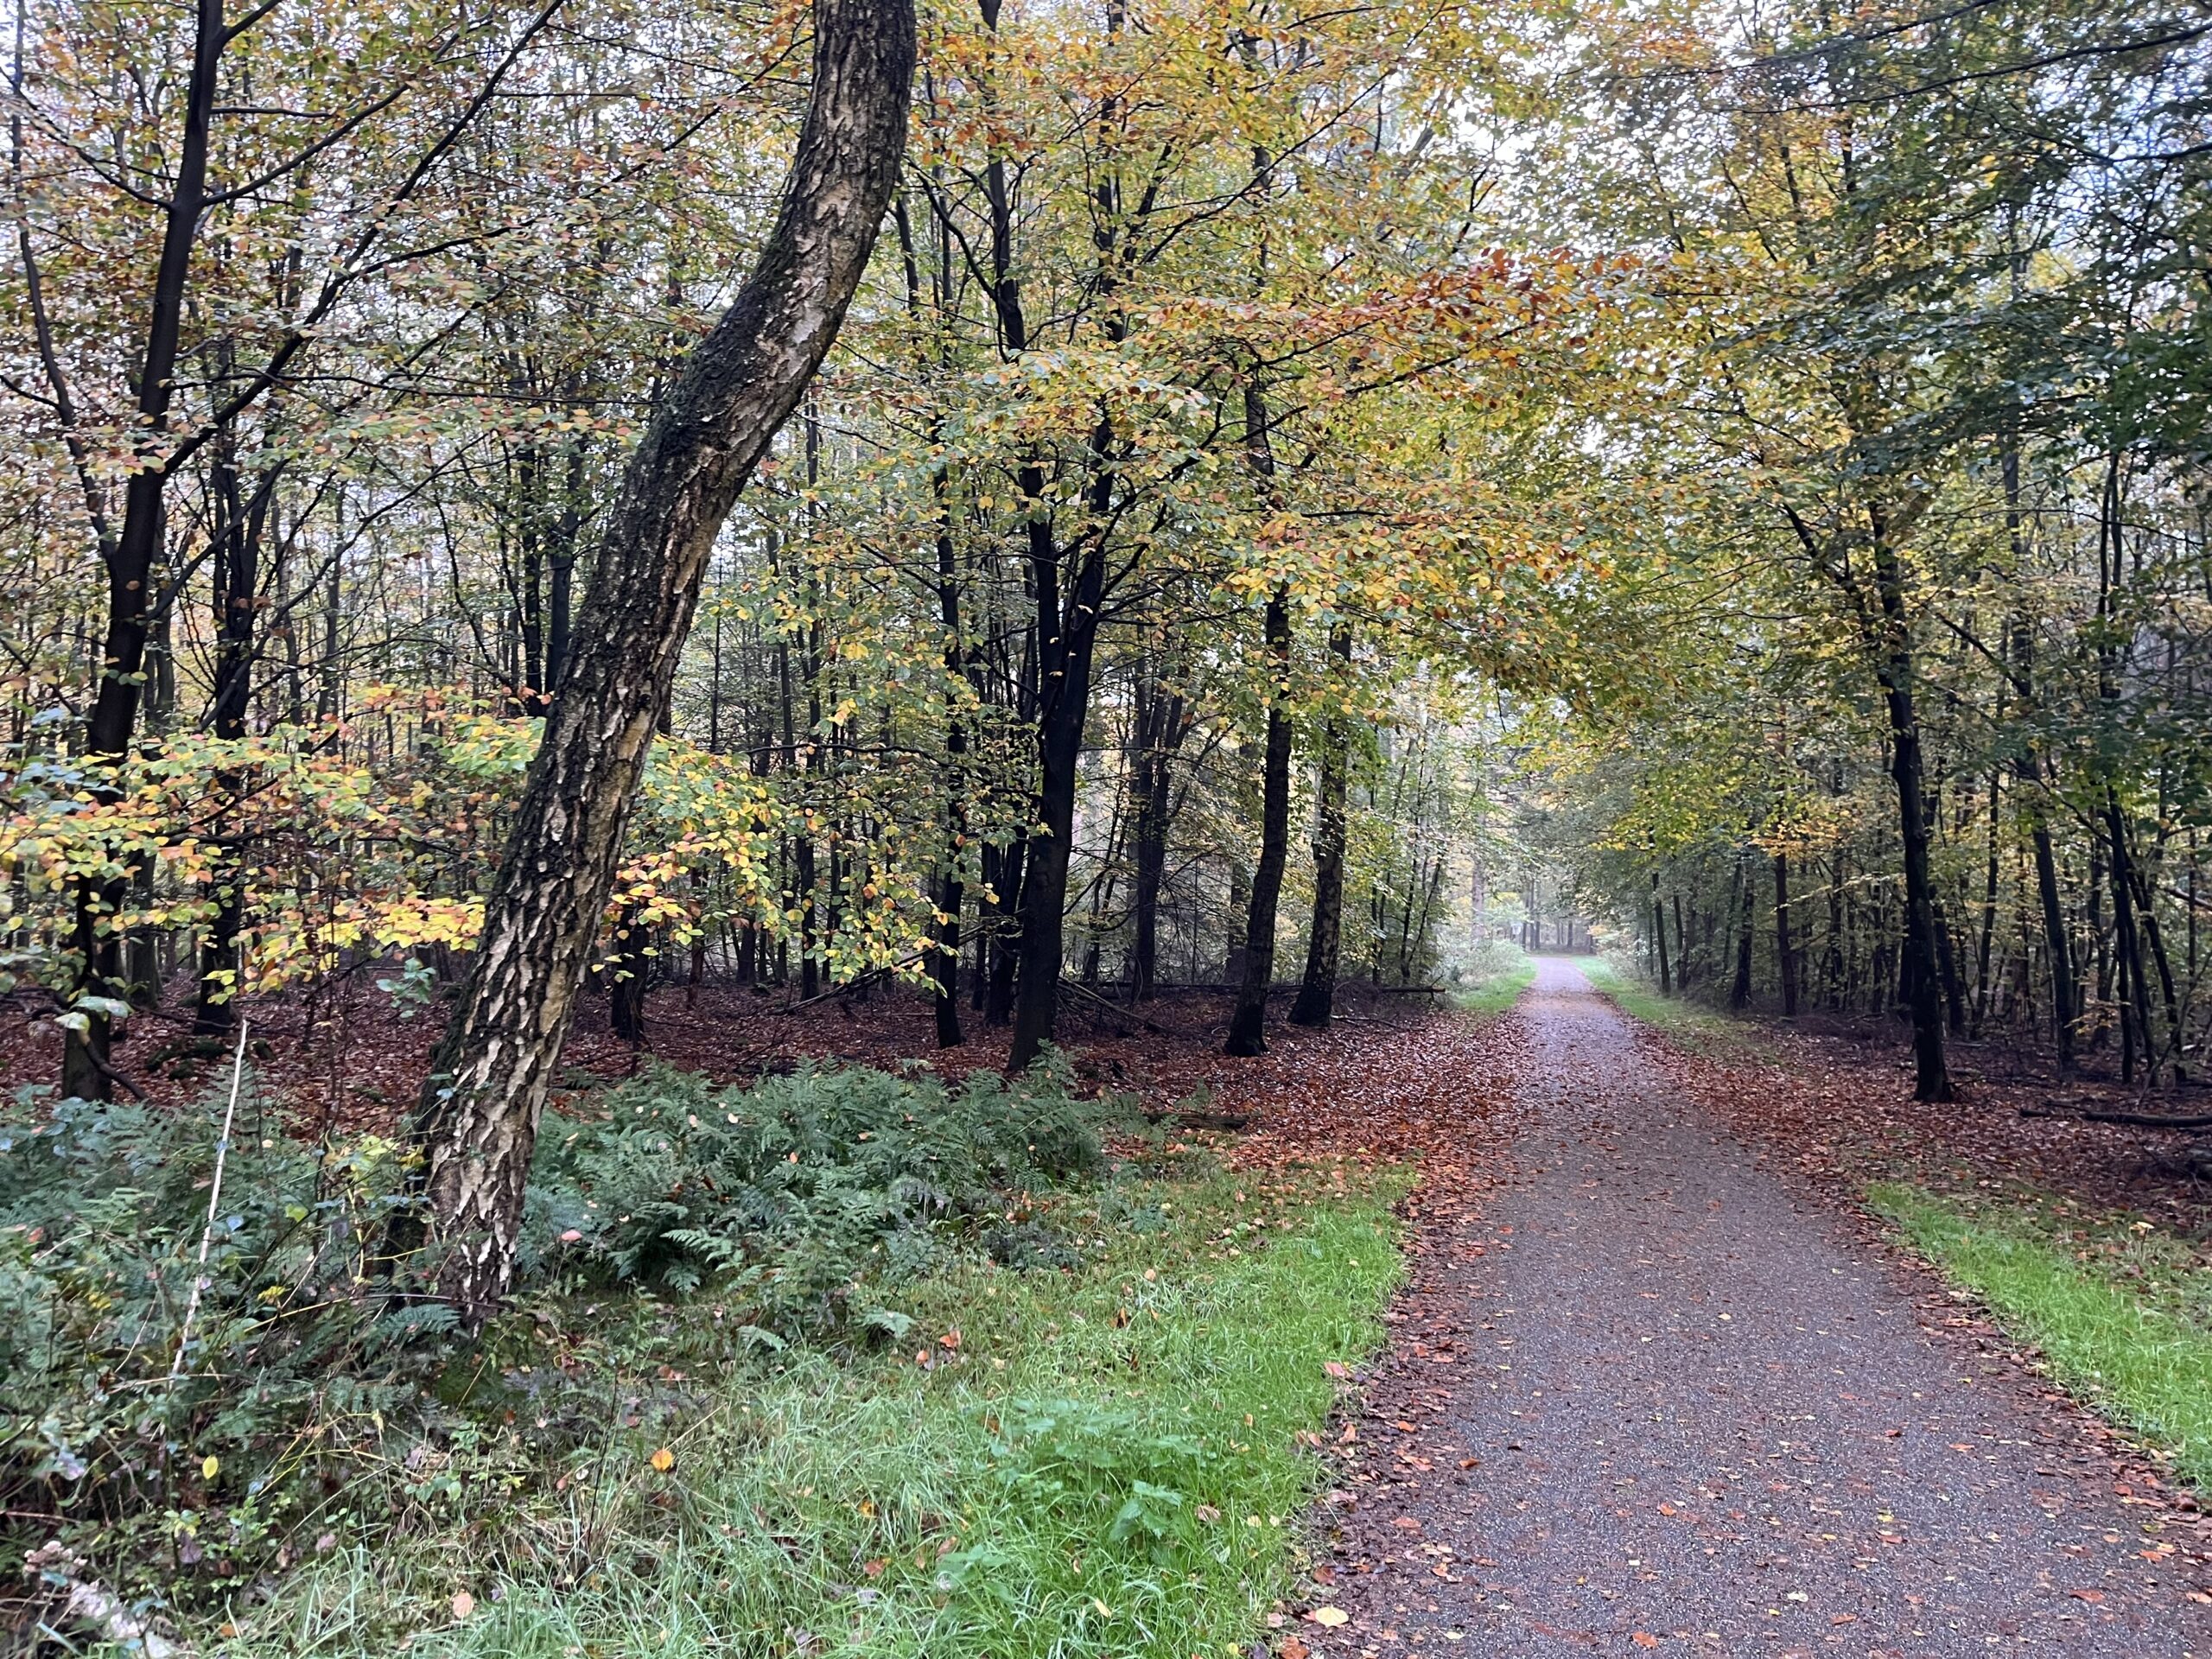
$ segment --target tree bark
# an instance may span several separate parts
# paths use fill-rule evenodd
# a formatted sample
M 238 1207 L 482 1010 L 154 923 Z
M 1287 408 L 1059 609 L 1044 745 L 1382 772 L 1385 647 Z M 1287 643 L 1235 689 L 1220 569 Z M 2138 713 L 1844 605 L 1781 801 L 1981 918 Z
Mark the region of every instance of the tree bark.
M 234 435 L 226 431 L 216 439 L 213 480 L 214 546 L 211 552 L 211 608 L 217 652 L 211 698 L 213 734 L 219 740 L 239 741 L 246 734 L 259 600 L 260 554 L 282 464 L 271 464 L 260 479 L 250 501 L 245 498 L 233 451 Z M 217 835 L 218 874 L 213 889 L 217 910 L 201 944 L 194 1030 L 203 1035 L 221 1036 L 233 1029 L 238 976 L 238 940 L 245 916 L 244 845 L 232 834 L 229 821 L 246 782 L 238 772 L 225 769 L 216 781 L 229 804 Z
M 1269 598 L 1264 624 L 1271 687 L 1266 731 L 1262 782 L 1262 845 L 1254 873 L 1247 918 L 1246 947 L 1240 992 L 1230 1023 L 1224 1051 L 1230 1056 L 1252 1057 L 1266 1052 L 1264 1029 L 1268 995 L 1274 970 L 1277 907 L 1287 854 L 1292 729 L 1287 709 L 1289 637 L 1287 589 L 1279 584 Z
M 995 919 L 988 938 L 988 975 L 982 988 L 985 1024 L 994 1028 L 1009 1026 L 1013 1018 L 1015 978 L 1019 965 L 1021 901 L 1027 874 L 1028 842 L 1015 841 L 997 854 L 998 879 L 994 885 L 990 909 Z
M 1660 893 L 1660 876 L 1656 869 L 1651 875 L 1651 909 L 1654 945 L 1662 995 L 1671 995 L 1673 992 L 1668 950 L 1665 909 Z
M 614 946 L 607 963 L 610 1027 L 617 1038 L 635 1049 L 646 1041 L 646 995 L 653 961 L 649 953 L 650 932 L 632 907 L 625 911 L 616 924 Z
M 95 767 L 111 767 L 125 758 L 136 732 L 153 592 L 152 571 L 164 543 L 168 472 L 160 436 L 168 425 L 187 296 L 187 279 L 205 205 L 213 114 L 221 57 L 229 41 L 222 0 L 198 0 L 194 49 L 175 179 L 165 209 L 145 343 L 137 367 L 136 409 L 144 448 L 124 486 L 124 513 L 118 532 L 100 546 L 107 579 L 106 618 L 97 690 L 86 734 L 86 756 Z M 72 999 L 125 997 L 121 934 L 112 919 L 125 906 L 129 876 L 81 879 L 73 895 L 73 947 L 79 961 Z M 84 1029 L 66 1029 L 60 1081 L 64 1094 L 103 1100 L 111 1096 L 111 1023 L 104 1013 L 83 1010 Z
M 1740 854 L 1737 861 L 1737 892 L 1738 901 L 1738 924 L 1736 946 L 1734 975 L 1729 999 L 1729 1007 L 1738 1011 L 1747 1007 L 1751 1000 L 1755 914 L 1756 909 L 1751 877 Z
M 1773 857 L 1777 952 L 1784 1017 L 1794 1017 L 1798 1011 L 1800 991 L 1797 963 L 1793 946 L 1788 865 L 1786 855 L 1777 852 Z
M 1090 674 L 1105 575 L 1103 541 L 1095 533 L 1084 550 L 1074 589 L 1063 609 L 1059 596 L 1058 551 L 1032 562 L 1036 585 L 1043 700 L 1039 712 L 1038 820 L 1041 831 L 1029 839 L 1021 895 L 1009 1066 L 1018 1071 L 1032 1065 L 1052 1041 L 1055 1032 L 1065 947 L 1065 916 L 1083 734 L 1088 710 Z M 1031 509 L 1033 527 L 1044 515 L 1041 475 Z M 1101 493 L 1111 488 L 1111 475 L 1101 470 L 1096 488 Z
M 957 577 L 949 511 L 943 503 L 944 482 L 941 473 L 936 483 L 940 502 L 937 553 L 941 624 L 946 632 L 942 660 L 944 676 L 947 844 L 938 895 L 937 947 L 931 964 L 936 1040 L 940 1050 L 961 1046 L 964 1040 L 958 1006 L 958 968 L 963 889 L 960 862 L 966 837 L 966 727 L 958 706 L 958 691 L 963 664 Z
M 1088 713 L 1092 666 L 1108 581 L 1108 541 L 1114 505 L 1116 435 L 1110 413 L 1092 429 L 1085 499 L 1090 523 L 1080 537 L 1072 582 L 1063 588 L 1061 558 L 1039 457 L 1029 455 L 1016 473 L 1024 504 L 1037 627 L 1039 778 L 1037 835 L 1031 836 L 1021 897 L 1009 1065 L 1018 1071 L 1032 1064 L 1055 1037 L 1065 951 L 1065 923 L 1081 746 Z M 1106 308 L 1101 333 L 1113 345 L 1127 338 L 1127 320 L 1119 308 L 1122 204 L 1117 171 L 1109 164 L 1093 185 L 1096 293 Z M 986 169 L 986 192 L 993 220 L 992 266 L 1002 334 L 1010 353 L 1027 349 L 1028 336 L 1012 260 L 1013 227 L 1003 160 L 995 156 Z M 1120 94 L 1109 92 L 1098 102 L 1095 120 L 1109 143 L 1122 105 Z M 986 26 L 996 32 L 1000 0 L 983 0 Z M 1120 28 L 1122 12 L 1110 5 L 1106 16 L 1109 31 Z
M 1248 918 L 1249 893 L 1249 873 L 1240 861 L 1231 862 L 1228 874 L 1226 898 L 1226 945 L 1224 960 L 1223 981 L 1229 985 L 1241 985 L 1245 971 L 1244 964 L 1249 945 Z
M 1975 977 L 1970 1034 L 1978 1040 L 1992 1005 L 1993 991 L 1993 953 L 1999 887 L 2001 773 L 1993 768 L 1989 775 L 1989 800 L 1984 885 L 1975 961 Z
M 1875 569 L 1885 632 L 1876 667 L 1891 727 L 1891 770 L 1897 798 L 1905 890 L 1904 964 L 1915 1048 L 1916 1100 L 1945 1103 L 1955 1097 L 1946 1062 L 1945 1021 L 1924 791 L 1924 766 L 1912 683 L 1913 658 L 1903 584 L 1895 550 L 1878 526 L 1873 540 Z
M 912 0 L 816 0 L 813 90 L 785 194 L 758 262 L 727 313 L 690 355 L 631 457 L 606 524 L 573 639 L 487 908 L 484 934 L 416 1117 L 429 1229 L 442 1250 L 439 1287 L 472 1326 L 504 1297 L 510 1277 L 539 1116 L 618 868 L 631 802 L 668 699 L 710 548 L 739 493 L 827 354 L 863 273 L 900 165 L 916 47 Z
M 1148 669 L 1139 678 L 1133 718 L 1137 751 L 1132 791 L 1135 822 L 1131 838 L 1134 866 L 1133 938 L 1129 963 L 1129 997 L 1133 1005 L 1150 999 L 1157 976 L 1159 901 L 1164 880 L 1170 822 L 1173 810 L 1173 761 L 1192 723 L 1192 713 L 1184 694 L 1163 686 Z
M 969 658 L 963 634 L 958 558 L 947 463 L 940 463 L 931 474 L 934 517 L 935 587 L 943 639 L 940 662 L 944 677 L 945 847 L 934 901 L 938 913 L 930 965 L 936 1041 L 940 1050 L 962 1046 L 964 1041 L 958 1003 L 960 924 L 964 898 L 962 863 L 967 839 L 967 728 L 961 705 Z M 903 191 L 893 199 L 893 221 L 899 237 L 909 315 L 918 324 L 923 314 L 919 254 Z M 950 255 L 948 249 L 940 257 L 935 277 L 937 302 L 944 308 Z M 931 442 L 942 441 L 942 422 L 931 418 Z M 938 366 L 919 353 L 924 374 Z
M 1347 837 L 1345 799 L 1349 770 L 1351 726 L 1342 708 L 1332 711 L 1324 731 L 1317 785 L 1316 829 L 1312 848 L 1314 862 L 1314 898 L 1306 959 L 1300 989 L 1287 1018 L 1292 1025 L 1324 1029 L 1331 1024 L 1341 952 L 1344 865 Z M 1349 620 L 1339 620 L 1332 629 L 1328 646 L 1340 674 L 1349 669 L 1353 636 Z
M 2122 1000 L 2122 1083 L 2133 1083 L 2139 1053 L 2148 1070 L 2147 1082 L 2156 1085 L 2159 1065 L 2151 1023 L 2147 980 L 2144 966 L 2141 933 L 2137 924 L 2133 855 L 2126 833 L 2125 816 L 2116 790 L 2107 784 L 2104 814 L 2110 838 L 2112 885 L 2114 902 L 2115 947 Z

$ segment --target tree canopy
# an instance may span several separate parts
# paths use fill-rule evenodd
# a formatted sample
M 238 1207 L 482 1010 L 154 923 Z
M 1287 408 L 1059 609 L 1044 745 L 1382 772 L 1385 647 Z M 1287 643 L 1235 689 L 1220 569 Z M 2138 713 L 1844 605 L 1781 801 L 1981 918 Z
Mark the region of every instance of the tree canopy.
M 525 787 L 543 734 L 621 705 L 648 726 L 573 950 L 635 1039 L 651 983 L 712 972 L 798 999 L 890 979 L 934 998 L 939 1042 L 1005 1041 L 1016 1067 L 1044 1051 L 1071 996 L 1141 1002 L 1165 982 L 1236 986 L 1233 1050 L 1264 1047 L 1274 979 L 1298 978 L 1297 1019 L 1325 1024 L 1340 976 L 1421 983 L 1522 900 L 1633 939 L 1669 988 L 1907 1019 L 1923 1096 L 1950 1092 L 1946 1038 L 2004 1029 L 2152 1081 L 2194 1071 L 2202 1031 L 2199 847 L 2207 817 L 2207 24 L 2183 5 L 1993 0 L 1961 8 L 1398 4 L 1312 12 L 1242 0 L 924 7 L 905 150 L 836 345 L 762 434 L 753 484 L 700 543 L 695 594 L 603 651 L 633 469 L 685 419 L 686 372 L 774 239 L 818 32 L 805 7 L 586 0 L 471 10 L 66 2 L 21 11 L 12 56 L 0 525 L 0 897 L 9 985 L 64 1028 L 70 1091 L 129 1090 L 118 1033 L 228 1030 L 239 1006 L 395 970 L 460 985 L 540 800 Z

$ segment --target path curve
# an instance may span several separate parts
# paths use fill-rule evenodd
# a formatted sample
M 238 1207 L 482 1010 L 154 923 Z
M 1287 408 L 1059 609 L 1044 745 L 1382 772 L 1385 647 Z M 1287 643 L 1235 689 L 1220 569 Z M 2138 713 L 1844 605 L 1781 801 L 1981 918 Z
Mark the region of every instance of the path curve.
M 2125 1503 L 2110 1464 L 2024 1397 L 2010 1363 L 1924 1330 L 1903 1280 L 1839 1221 L 1796 1199 L 1776 1175 L 1673 1086 L 1633 1027 L 1568 962 L 1548 958 L 1517 1012 L 1529 1036 L 1511 1175 L 1452 1239 L 1429 1239 L 1424 1270 L 1402 1306 L 1359 1480 L 1338 1497 L 1336 1539 L 1323 1572 L 1351 1622 L 1334 1630 L 1303 1626 L 1300 1643 L 1327 1656 L 1443 1652 L 1497 1659 L 1586 1654 L 1938 1656 L 2019 1653 L 2102 1659 L 2199 1659 L 2212 1655 L 2212 1611 L 2190 1604 L 2145 1523 L 2162 1511 Z

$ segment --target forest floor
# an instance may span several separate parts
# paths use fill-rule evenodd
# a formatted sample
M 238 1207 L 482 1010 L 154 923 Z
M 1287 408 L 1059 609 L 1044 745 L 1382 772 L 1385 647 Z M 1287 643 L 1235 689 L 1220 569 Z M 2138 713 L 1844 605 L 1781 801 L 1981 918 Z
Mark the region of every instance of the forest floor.
M 1498 1658 L 1579 1652 L 1914 1656 L 2037 1651 L 2131 1658 L 2212 1653 L 2212 1611 L 2195 1500 L 2024 1363 L 1993 1325 L 1967 1314 L 1955 1292 L 1885 1245 L 1861 1209 L 1847 1122 L 1875 1146 L 1936 1164 L 1965 1158 L 1971 1131 L 1939 1143 L 1884 1066 L 1806 1075 L 1770 1058 L 1688 1058 L 1637 1028 L 1566 961 L 1551 959 L 1513 1017 L 1522 1049 L 1509 1103 L 1515 1133 L 1457 1182 L 1457 1202 L 1438 1203 L 1449 1173 L 1430 1166 L 1411 1282 L 1395 1309 L 1393 1344 L 1366 1380 L 1346 1474 L 1327 1503 L 1310 1606 L 1278 1651 L 1289 1656 L 1464 1649 Z M 1997 1165 L 2032 1165 L 2033 1149 L 1995 1135 L 1980 1147 Z M 2115 1153 L 2102 1179 L 2128 1174 Z
M 605 995 L 586 992 L 565 1048 L 555 1103 L 586 1104 L 594 1091 L 655 1063 L 738 1084 L 804 1063 L 927 1067 L 948 1079 L 1006 1065 L 1009 1034 L 963 1006 L 968 1041 L 951 1050 L 937 1049 L 928 999 L 902 987 L 828 996 L 794 1007 L 785 992 L 714 982 L 657 989 L 648 997 L 645 1043 L 633 1049 L 612 1032 Z M 1223 1093 L 1215 1111 L 1241 1117 L 1279 1102 L 1297 1119 L 1309 1057 L 1319 1056 L 1322 1077 L 1342 1077 L 1331 1056 L 1358 1057 L 1361 1071 L 1394 1070 L 1389 1053 L 1403 1033 L 1434 1028 L 1443 996 L 1347 983 L 1339 991 L 1337 1029 L 1320 1036 L 1279 1023 L 1289 995 L 1276 996 L 1271 1055 L 1256 1065 L 1220 1053 L 1234 998 L 1217 991 L 1169 988 L 1135 1012 L 1109 1002 L 1116 988 L 1067 993 L 1060 1020 L 1060 1041 L 1079 1078 L 1090 1089 L 1126 1092 L 1157 1113 L 1198 1089 Z M 417 1098 L 444 1010 L 388 995 L 374 972 L 356 976 L 333 995 L 248 999 L 242 1006 L 259 1083 L 304 1135 L 390 1129 Z M 157 1104 L 181 1105 L 201 1097 L 229 1069 L 226 1042 L 194 1038 L 188 993 L 135 1016 L 116 1043 L 114 1068 L 128 1084 Z M 59 1073 L 61 1039 L 47 1005 L 25 998 L 0 1001 L 0 1079 L 7 1089 L 54 1083 Z M 1303 1132 L 1352 1147 L 1371 1137 L 1393 1156 L 1409 1154 L 1429 1119 L 1363 1113 L 1355 1095 Z
M 1183 1134 L 1222 1173 L 1176 1193 L 1177 1229 L 1125 1238 L 1076 1274 L 1012 1279 L 988 1316 L 964 1271 L 916 1290 L 918 1316 L 963 1323 L 966 1369 L 917 1371 L 893 1356 L 829 1370 L 804 1355 L 709 1412 L 765 1420 L 766 1401 L 835 1397 L 868 1433 L 794 1409 L 784 1436 L 743 1450 L 690 1503 L 746 1510 L 781 1553 L 740 1559 L 747 1535 L 652 1510 L 636 1582 L 593 1599 L 518 1577 L 488 1591 L 458 1538 L 376 1567 L 325 1569 L 309 1600 L 375 1603 L 356 1635 L 322 1630 L 329 1651 L 366 1650 L 448 1599 L 480 1605 L 417 1651 L 675 1651 L 631 1606 L 684 1600 L 703 1653 L 734 1628 L 839 1630 L 823 1652 L 968 1652 L 950 1633 L 977 1615 L 928 1570 L 851 1590 L 851 1516 L 817 1514 L 817 1463 L 859 1458 L 891 1492 L 931 1467 L 929 1510 L 972 1510 L 973 1548 L 1060 1562 L 974 1651 L 1182 1655 L 1261 1624 L 1274 1659 L 1377 1659 L 1406 1653 L 1942 1656 L 2024 1650 L 2088 1656 L 2212 1656 L 2212 1567 L 2194 1491 L 2207 1466 L 2132 1440 L 2055 1386 L 2065 1351 L 1967 1271 L 1945 1277 L 1900 1247 L 1885 1217 L 1937 1259 L 1988 1217 L 2035 1211 L 2040 1249 L 2185 1327 L 2178 1365 L 2208 1414 L 2203 1332 L 2212 1325 L 2211 1205 L 2171 1167 L 2168 1133 L 2021 1114 L 2060 1096 L 2016 1061 L 1980 1069 L 1964 1106 L 1916 1107 L 1888 1045 L 1714 1020 L 1615 990 L 1666 1036 L 1628 1019 L 1567 960 L 1543 959 L 1535 987 L 1506 1014 L 1355 988 L 1332 1032 L 1281 1029 L 1258 1061 L 1221 1057 L 1226 996 L 1173 993 L 1135 1014 L 1076 998 L 1065 1036 L 1084 1082 L 1232 1127 Z M 1141 1639 L 1122 1624 L 1174 1577 L 1120 1548 L 1064 1548 L 990 1478 L 973 1404 L 1020 1397 L 1114 1401 L 1137 1362 L 1160 1365 L 1160 1410 L 1180 1398 L 1255 1456 L 1236 1554 L 1221 1553 L 1218 1515 L 1173 1547 L 1202 1567 Z M 643 1053 L 616 1042 L 594 998 L 569 1046 L 564 1103 L 588 1114 L 601 1086 L 655 1060 L 738 1082 L 812 1059 L 966 1071 L 1003 1062 L 1002 1033 L 937 1054 L 925 1001 L 901 991 L 784 1011 L 753 990 L 709 986 L 656 994 Z M 341 1005 L 250 1008 L 262 1074 L 284 1116 L 307 1132 L 387 1129 L 419 1089 L 435 1019 L 364 984 Z M 153 1064 L 181 1022 L 143 1019 L 119 1058 L 158 1100 L 203 1098 L 222 1063 Z M 0 1067 L 17 1084 L 51 1076 L 52 1027 L 28 1017 L 0 1027 Z M 731 1555 L 720 1588 L 752 1581 L 758 1605 L 700 1598 L 673 1543 Z M 1395 1195 L 1409 1276 L 1387 1313 L 1381 1208 Z M 1127 1321 L 1136 1262 L 1170 1315 L 1144 1350 Z M 1285 1523 L 1319 1475 L 1325 1496 L 1305 1533 Z

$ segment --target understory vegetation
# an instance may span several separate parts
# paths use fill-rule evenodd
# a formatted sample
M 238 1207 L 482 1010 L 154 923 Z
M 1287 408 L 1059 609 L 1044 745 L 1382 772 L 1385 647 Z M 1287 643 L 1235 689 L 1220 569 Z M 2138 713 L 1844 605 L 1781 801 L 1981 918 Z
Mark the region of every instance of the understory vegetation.
M 1509 1009 L 1536 977 L 1536 962 L 1516 945 L 1503 940 L 1486 939 L 1453 965 L 1454 1002 L 1464 1012 L 1479 1015 L 1498 1014 Z
M 2212 1270 L 2200 1249 L 2126 1214 L 2101 1214 L 2073 1201 L 2019 1189 L 1968 1197 L 1894 1181 L 1869 1188 L 1868 1205 L 1955 1283 L 1982 1302 L 2010 1336 L 2037 1353 L 2056 1381 L 2171 1458 L 2177 1474 L 2201 1491 L 2212 1491 Z
M 750 1643 L 818 1652 L 1169 1652 L 1195 1631 L 1228 1642 L 1253 1627 L 1286 1571 L 1286 1532 L 1315 1474 L 1295 1438 L 1319 1427 L 1334 1395 L 1323 1367 L 1370 1346 L 1394 1271 L 1389 1183 L 1319 1170 L 1237 1179 L 1155 1130 L 1109 1161 L 1101 1137 L 1123 1108 L 1074 1098 L 1063 1072 L 958 1085 L 860 1070 L 804 1071 L 735 1090 L 664 1069 L 582 1100 L 543 1137 L 516 1304 L 472 1338 L 442 1304 L 407 1294 L 421 1268 L 380 1259 L 403 1172 L 394 1147 L 374 1136 L 320 1150 L 290 1141 L 246 1094 L 217 1193 L 210 1192 L 224 1098 L 181 1114 L 42 1102 L 0 1135 L 0 1462 L 15 1553 L 44 1541 L 32 1611 L 77 1642 L 146 1619 L 208 1651 L 383 1653 L 412 1632 L 418 1653 L 713 1652 Z M 72 1588 L 96 1583 L 122 1609 L 104 1621 L 69 1614 Z

